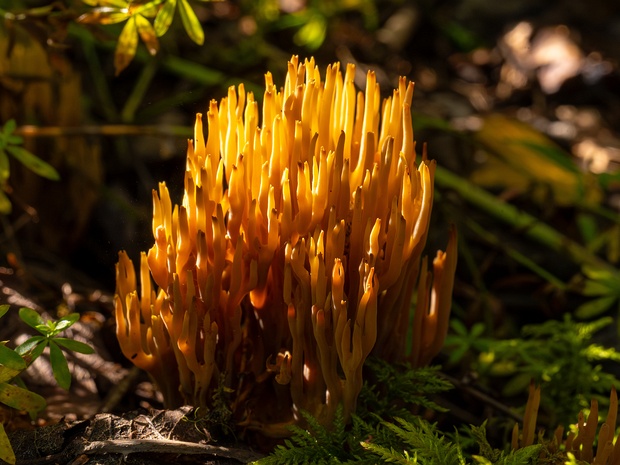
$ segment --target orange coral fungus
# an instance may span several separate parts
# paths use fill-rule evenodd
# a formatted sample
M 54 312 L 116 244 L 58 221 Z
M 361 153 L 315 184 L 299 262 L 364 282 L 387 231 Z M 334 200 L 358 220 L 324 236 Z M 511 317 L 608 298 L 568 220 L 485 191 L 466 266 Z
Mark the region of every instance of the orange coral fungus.
M 424 266 L 420 277 L 420 257 L 426 241 L 433 197 L 434 162 L 423 159 L 417 165 L 410 110 L 414 84 L 401 78 L 391 97 L 381 102 L 374 72 L 368 72 L 365 92 L 356 92 L 354 85 L 355 66 L 348 65 L 343 77 L 338 63 L 328 67 L 324 81 L 312 59 L 301 64 L 295 56 L 289 61 L 285 87 L 278 90 L 268 72 L 262 107 L 243 86 L 231 87 L 218 106 L 213 100 L 207 113 L 208 137 L 204 141 L 202 115 L 197 114 L 194 142 L 188 145 L 183 204 L 173 207 L 165 183 L 153 195 L 153 248 L 141 257 L 139 294 L 132 263 L 123 251 L 118 255 L 116 307 L 117 335 L 125 356 L 152 375 L 170 407 L 184 402 L 209 407 L 215 387 L 222 378 L 231 394 L 231 408 L 238 423 L 275 437 L 288 431 L 283 426 L 295 421 L 301 408 L 307 410 L 326 425 L 332 419 L 340 402 L 347 418 L 353 410 L 362 385 L 362 365 L 372 350 L 391 360 L 409 358 L 415 364 L 427 363 L 439 350 L 446 332 L 456 260 L 456 232 L 452 230 L 447 253 L 440 252 L 434 263 L 434 283 Z M 413 331 L 410 326 L 410 301 L 417 282 L 419 295 Z M 413 353 L 405 354 L 406 333 L 414 333 Z

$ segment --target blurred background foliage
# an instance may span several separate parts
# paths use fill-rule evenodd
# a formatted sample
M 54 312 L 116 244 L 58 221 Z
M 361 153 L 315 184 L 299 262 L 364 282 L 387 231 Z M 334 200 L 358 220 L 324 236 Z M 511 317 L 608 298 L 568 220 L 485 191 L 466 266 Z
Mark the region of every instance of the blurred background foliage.
M 542 381 L 548 417 L 562 421 L 569 416 L 552 398 L 566 381 L 562 374 L 577 368 L 588 376 L 571 376 L 571 391 L 604 396 L 618 371 L 616 354 L 602 350 L 618 345 L 620 300 L 620 6 L 617 2 L 446 0 L 238 0 L 234 1 L 154 0 L 129 2 L 125 0 L 0 0 L 0 122 L 4 129 L 0 141 L 0 170 L 1 199 L 13 207 L 0 216 L 0 280 L 4 289 L 18 289 L 51 308 L 70 299 L 110 317 L 109 303 L 118 249 L 127 249 L 132 258 L 150 246 L 151 190 L 163 180 L 180 200 L 186 146 L 196 112 L 206 112 L 209 100 L 225 97 L 227 87 L 242 82 L 262 100 L 263 75 L 268 69 L 281 84 L 290 55 L 313 56 L 322 65 L 338 60 L 357 64 L 359 86 L 363 84 L 367 68 L 375 69 L 382 91 L 389 92 L 401 74 L 416 82 L 413 111 L 417 142 L 427 144 L 430 157 L 438 160 L 435 203 L 429 251 L 445 245 L 449 223 L 456 223 L 460 233 L 460 259 L 455 288 L 453 334 L 439 362 L 461 386 L 475 387 L 483 396 L 460 392 L 472 411 L 452 410 L 474 425 L 491 414 L 484 399 L 499 398 L 508 405 L 523 405 L 530 376 Z M 15 145 L 51 167 L 44 173 L 14 156 Z M 542 340 L 548 342 L 545 362 L 533 363 Z M 588 399 L 569 397 L 571 417 Z M 511 341 L 532 339 L 515 349 Z M 559 363 L 572 359 L 577 364 L 571 368 Z M 601 351 L 586 352 L 592 341 Z

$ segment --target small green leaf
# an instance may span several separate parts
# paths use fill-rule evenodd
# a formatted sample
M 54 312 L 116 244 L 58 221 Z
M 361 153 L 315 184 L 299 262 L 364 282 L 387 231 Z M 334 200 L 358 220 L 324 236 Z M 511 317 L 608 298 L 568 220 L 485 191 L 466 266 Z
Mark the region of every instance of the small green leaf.
M 54 333 L 55 327 L 56 326 L 54 322 L 50 321 L 49 321 L 44 324 L 38 325 L 35 328 L 35 329 L 48 337 Z
M 45 324 L 43 320 L 39 313 L 32 309 L 26 307 L 22 307 L 19 311 L 19 315 L 22 320 L 28 325 L 37 330 L 37 326 Z
M 38 412 L 45 408 L 46 404 L 45 399 L 36 393 L 29 391 L 20 387 L 5 383 L 0 383 L 0 402 L 1 402 L 10 407 L 20 410 L 24 410 L 30 414 L 31 418 L 34 418 Z
M 45 178 L 52 180 L 59 180 L 60 177 L 56 169 L 49 164 L 23 148 L 18 146 L 9 146 L 5 148 L 11 155 L 32 171 Z
M 603 313 L 610 308 L 617 299 L 617 296 L 608 296 L 592 300 L 579 306 L 575 311 L 575 316 L 580 319 L 589 319 L 593 317 L 597 316 Z
M 35 360 L 41 355 L 48 344 L 48 340 L 46 337 L 43 342 L 40 343 L 36 346 L 35 347 L 30 354 L 31 360 L 33 361 Z
M 450 324 L 451 327 L 453 331 L 457 334 L 461 336 L 467 336 L 467 330 L 466 326 L 462 323 L 462 321 L 455 319 L 453 319 Z
M 85 354 L 92 354 L 95 352 L 93 348 L 87 344 L 72 339 L 64 338 L 54 338 L 54 342 L 55 342 L 62 347 L 69 350 L 80 353 Z
M 15 465 L 16 461 L 16 458 L 13 450 L 7 435 L 1 422 L 0 425 L 0 459 L 12 465 Z
M 23 343 L 18 346 L 15 350 L 19 355 L 24 356 L 28 354 L 32 356 L 34 351 L 37 346 L 43 342 L 47 342 L 47 338 L 44 336 L 35 336 L 31 337 Z M 43 348 L 47 345 L 43 344 Z
M 472 330 L 471 328 L 470 338 L 477 338 L 481 337 L 484 333 L 485 329 L 485 325 L 482 323 L 478 322 L 473 325 Z
M 114 64 L 116 77 L 129 65 L 129 64 L 133 59 L 136 53 L 138 42 L 138 34 L 136 24 L 135 17 L 131 17 L 124 26 L 119 37 L 115 52 Z
M 17 145 L 23 144 L 24 140 L 22 137 L 14 135 L 10 135 L 6 137 L 6 141 L 8 144 Z
M 16 121 L 13 119 L 9 119 L 4 125 L 2 131 L 3 136 L 7 136 L 11 134 L 15 131 L 17 124 L 16 126 Z
M 85 3 L 92 6 L 112 7 L 117 8 L 126 8 L 130 5 L 128 0 L 81 0 Z
M 158 12 L 161 1 L 156 0 L 131 8 L 132 15 L 139 15 L 151 18 L 155 17 Z
M 597 281 L 586 280 L 583 287 L 582 291 L 582 295 L 587 296 L 598 296 L 614 294 L 614 289 L 612 289 L 605 284 Z
M 12 210 L 12 207 L 9 199 L 8 198 L 1 189 L 1 185 L 0 188 L 0 214 L 10 214 Z
M 0 318 L 2 318 L 8 311 L 10 307 L 10 305 L 8 304 L 2 304 L 4 305 L 0 305 Z
M 321 13 L 311 14 L 310 18 L 298 31 L 293 38 L 298 45 L 304 46 L 311 50 L 317 49 L 324 42 L 327 29 L 327 24 L 326 19 Z
M 187 0 L 179 0 L 179 11 L 184 28 L 192 41 L 199 45 L 203 45 L 204 41 L 204 32 L 200 23 L 195 13 L 189 4 Z
M 155 19 L 154 24 L 154 29 L 157 36 L 160 37 L 164 35 L 168 30 L 172 22 L 174 16 L 174 12 L 176 7 L 176 0 L 167 0 L 164 5 L 159 11 Z
M 468 345 L 461 345 L 450 351 L 449 359 L 448 361 L 449 365 L 453 365 L 460 361 L 464 356 L 469 349 Z
M 0 148 L 0 187 L 4 184 L 9 177 L 10 173 L 10 166 L 8 156 L 4 150 Z
M 11 369 L 16 370 L 22 371 L 26 369 L 26 364 L 23 359 L 18 353 L 2 344 L 0 344 L 0 364 Z
M 49 345 L 50 349 L 50 359 L 54 377 L 58 383 L 59 386 L 67 390 L 69 389 L 71 382 L 71 376 L 66 358 L 58 345 L 51 340 Z
M 78 313 L 72 313 L 58 320 L 55 325 L 55 332 L 60 332 L 68 328 L 74 324 L 78 321 L 80 317 Z
M 109 25 L 119 23 L 127 20 L 130 16 L 126 9 L 120 10 L 112 10 L 109 8 L 95 8 L 95 9 L 78 17 L 77 22 L 83 24 L 92 24 Z

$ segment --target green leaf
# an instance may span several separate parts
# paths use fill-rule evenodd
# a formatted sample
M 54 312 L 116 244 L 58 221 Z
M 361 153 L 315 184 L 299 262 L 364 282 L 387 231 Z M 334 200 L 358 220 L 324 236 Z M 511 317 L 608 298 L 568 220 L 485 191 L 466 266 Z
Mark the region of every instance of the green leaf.
M 4 150 L 0 148 L 0 187 L 4 184 L 9 177 L 10 173 L 10 166 L 8 156 Z
M 26 369 L 26 364 L 23 359 L 18 353 L 2 344 L 0 344 L 0 364 L 11 369 L 16 370 L 22 371 Z
M 176 0 L 167 0 L 164 5 L 159 11 L 155 19 L 154 24 L 154 29 L 157 36 L 160 37 L 164 35 L 168 30 L 172 22 L 174 16 L 174 12 L 176 7 Z
M 472 457 L 475 461 L 477 464 L 486 465 L 493 465 L 493 462 L 492 462 L 488 459 L 482 456 L 476 455 L 472 455 Z
M 118 76 L 129 64 L 133 59 L 136 53 L 138 42 L 138 34 L 136 24 L 135 17 L 131 17 L 127 22 L 123 28 L 119 37 L 115 52 L 114 64 L 115 68 L 115 75 Z
M 59 333 L 60 332 L 68 328 L 74 324 L 79 320 L 79 313 L 73 313 L 59 319 L 55 326 L 55 332 Z
M 312 15 L 309 20 L 298 31 L 294 36 L 295 42 L 299 45 L 306 46 L 309 50 L 314 50 L 321 46 L 325 39 L 327 28 L 326 18 L 322 14 L 318 13 Z
M 34 418 L 38 412 L 45 408 L 46 404 L 45 399 L 39 395 L 26 389 L 6 383 L 0 383 L 0 402 L 1 402 L 8 406 L 18 410 L 23 410 L 29 413 L 32 419 Z
M 130 16 L 126 9 L 120 10 L 115 10 L 108 8 L 95 8 L 95 9 L 78 17 L 77 22 L 83 24 L 90 24 L 109 25 L 119 23 L 127 20 Z
M 608 269 L 587 265 L 582 266 L 582 272 L 586 276 L 592 280 L 604 282 L 611 284 L 609 287 L 616 287 L 613 285 L 618 283 L 617 277 L 615 273 Z
M 0 383 L 4 383 L 10 381 L 21 373 L 21 370 L 16 370 L 0 365 Z
M 95 352 L 93 348 L 87 344 L 72 339 L 64 338 L 54 338 L 54 342 L 66 349 L 76 352 L 84 354 L 92 354 Z
M 460 320 L 456 319 L 452 319 L 450 325 L 453 331 L 457 334 L 461 336 L 467 336 L 467 329 L 465 325 Z
M 31 360 L 33 361 L 37 359 L 43 352 L 46 347 L 47 347 L 49 339 L 45 338 L 43 342 L 38 344 L 30 354 Z
M 9 119 L 4 125 L 2 131 L 3 136 L 7 136 L 13 133 L 17 127 L 16 122 L 14 119 Z
M 16 458 L 13 450 L 7 435 L 1 422 L 0 425 L 0 459 L 12 465 L 15 465 L 16 461 Z
M 128 0 L 81 0 L 85 3 L 92 6 L 112 7 L 119 8 L 126 8 L 130 5 Z
M 617 296 L 608 296 L 592 300 L 579 306 L 575 311 L 575 316 L 580 319 L 588 319 L 599 315 L 603 313 L 610 308 L 617 299 Z
M 0 318 L 2 318 L 8 311 L 10 307 L 10 305 L 8 304 L 2 304 L 4 305 L 0 305 Z
M 22 356 L 29 355 L 32 357 L 32 360 L 36 359 L 44 349 L 47 344 L 47 338 L 44 336 L 33 336 L 18 346 L 15 350 L 18 354 Z M 38 351 L 40 353 L 35 357 L 36 347 L 40 345 L 44 347 Z M 45 344 L 41 344 L 42 342 Z
M 471 330 L 470 337 L 471 338 L 477 338 L 481 337 L 484 333 L 485 329 L 485 325 L 482 323 L 478 322 L 473 325 Z
M 60 387 L 68 390 L 71 383 L 71 376 L 66 358 L 58 345 L 51 340 L 49 345 L 50 349 L 50 360 L 54 376 Z
M 56 169 L 46 162 L 42 160 L 22 147 L 14 146 L 9 146 L 5 148 L 11 155 L 35 173 L 45 178 L 52 180 L 59 180 L 60 177 Z
M 10 135 L 6 137 L 6 141 L 8 144 L 17 145 L 23 144 L 24 140 L 22 137 L 14 135 Z
M 19 311 L 19 316 L 26 324 L 35 329 L 39 326 L 44 324 L 43 320 L 39 313 L 32 309 L 27 307 L 22 307 Z
M 10 214 L 12 209 L 12 205 L 11 205 L 10 201 L 1 188 L 3 186 L 0 186 L 0 214 Z
M 182 22 L 185 29 L 190 38 L 198 45 L 203 45 L 204 41 L 204 32 L 200 23 L 195 13 L 189 4 L 187 0 L 179 0 L 179 10 Z
M 155 1 L 148 2 L 133 8 L 130 10 L 133 15 L 139 15 L 151 18 L 155 17 L 158 12 L 159 8 L 160 0 L 153 0 Z
M 581 292 L 583 296 L 597 296 L 610 295 L 615 294 L 615 290 L 611 288 L 605 284 L 598 281 L 586 280 L 583 288 Z

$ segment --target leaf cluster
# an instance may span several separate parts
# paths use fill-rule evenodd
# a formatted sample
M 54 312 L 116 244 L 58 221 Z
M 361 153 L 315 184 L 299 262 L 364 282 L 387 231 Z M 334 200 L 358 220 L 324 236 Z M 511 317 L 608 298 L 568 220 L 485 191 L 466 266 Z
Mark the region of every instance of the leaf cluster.
M 602 362 L 620 362 L 620 354 L 613 348 L 607 348 L 591 342 L 593 335 L 612 323 L 612 317 L 607 317 L 591 322 L 576 322 L 567 314 L 562 321 L 550 320 L 538 325 L 529 325 L 522 328 L 522 338 L 490 341 L 488 350 L 480 354 L 479 362 L 477 368 L 482 376 L 509 378 L 503 389 L 502 395 L 509 397 L 525 391 L 532 379 L 543 387 L 542 406 L 552 414 L 551 422 L 555 424 L 568 424 L 572 419 L 575 411 L 588 406 L 591 398 L 595 398 L 605 407 L 608 401 L 606 395 L 614 384 L 619 383 L 615 376 L 603 370 Z
M 145 44 L 150 54 L 155 55 L 159 50 L 159 37 L 163 36 L 170 28 L 177 8 L 184 28 L 191 40 L 201 46 L 204 42 L 204 32 L 202 26 L 188 0 L 154 0 L 143 2 L 137 2 L 130 0 L 81 0 L 86 4 L 93 7 L 92 10 L 80 16 L 77 21 L 84 24 L 94 24 L 107 25 L 125 22 L 117 42 L 114 61 L 116 76 L 130 64 L 136 54 L 139 38 Z
M 23 138 L 14 134 L 16 127 L 16 123 L 14 119 L 9 119 L 0 130 L 0 214 L 9 214 L 12 208 L 10 201 L 4 192 L 6 184 L 10 175 L 10 170 L 9 155 L 32 171 L 40 176 L 53 180 L 59 180 L 59 174 L 53 167 L 30 152 L 22 147 L 23 142 Z
M 44 398 L 24 387 L 18 376 L 49 347 L 51 365 L 55 379 L 62 388 L 69 389 L 71 382 L 71 377 L 67 361 L 62 350 L 69 350 L 80 353 L 87 354 L 95 353 L 93 348 L 84 343 L 67 338 L 59 337 L 60 333 L 73 325 L 79 318 L 79 314 L 74 313 L 55 321 L 45 321 L 35 310 L 23 307 L 19 311 L 19 316 L 28 325 L 36 330 L 40 335 L 32 336 L 13 350 L 6 346 L 6 341 L 0 343 L 0 402 L 14 409 L 25 411 L 33 418 L 47 405 Z M 0 422 L 0 459 L 11 464 L 15 464 L 15 456 L 3 426 Z M 0 319 L 9 311 L 9 305 L 0 305 Z

